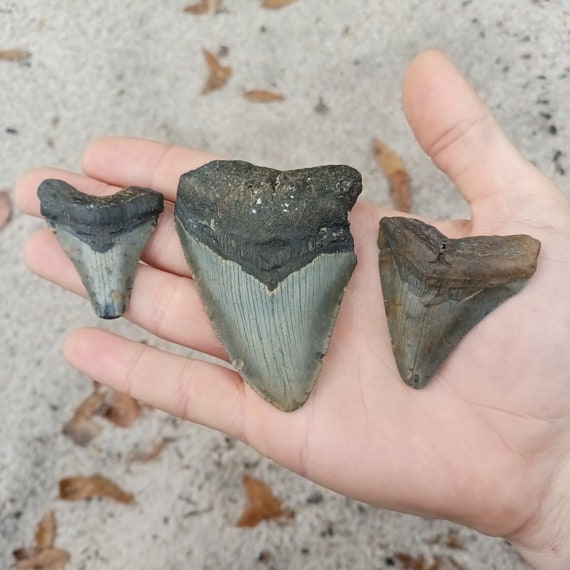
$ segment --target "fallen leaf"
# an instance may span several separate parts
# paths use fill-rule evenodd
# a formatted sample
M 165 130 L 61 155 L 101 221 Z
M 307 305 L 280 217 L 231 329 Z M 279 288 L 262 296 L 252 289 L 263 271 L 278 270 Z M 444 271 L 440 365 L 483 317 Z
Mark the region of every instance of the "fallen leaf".
M 281 501 L 274 496 L 268 486 L 261 481 L 246 474 L 243 478 L 243 484 L 250 503 L 237 522 L 235 526 L 242 527 L 251 527 L 255 526 L 264 519 L 275 518 L 279 517 L 284 514 L 291 517 L 295 515 L 291 510 L 284 511 L 281 506 Z
M 207 13 L 209 8 L 208 0 L 201 0 L 193 4 L 189 5 L 184 8 L 184 12 L 199 15 Z
M 66 500 L 81 500 L 96 497 L 106 497 L 122 503 L 129 504 L 134 501 L 133 495 L 126 492 L 113 482 L 99 474 L 89 476 L 80 476 L 65 478 L 59 481 L 59 498 Z
M 189 13 L 196 15 L 201 15 L 206 13 L 210 11 L 217 12 L 222 10 L 222 0 L 198 0 L 198 1 L 185 7 L 184 12 Z
M 79 406 L 76 410 L 73 416 L 64 426 L 62 432 L 79 445 L 85 445 L 95 437 L 100 432 L 102 428 L 90 420 L 94 415 L 99 414 L 105 409 L 105 395 L 97 390 L 86 398 Z
M 35 547 L 34 548 L 20 549 L 13 552 L 13 555 L 16 560 L 16 566 L 17 570 L 62 570 L 70 559 L 69 553 L 63 550 L 50 548 L 43 549 Z
M 441 557 L 434 557 L 434 561 L 430 563 L 421 555 L 415 557 L 407 553 L 398 552 L 393 555 L 402 565 L 407 570 L 440 570 L 442 561 Z
M 209 75 L 202 90 L 202 94 L 205 94 L 215 90 L 219 89 L 225 85 L 232 73 L 232 68 L 229 66 L 225 66 L 221 65 L 215 55 L 206 50 L 203 50 L 205 60 L 209 71 Z
M 113 391 L 106 402 L 106 409 L 104 413 L 104 417 L 116 425 L 123 428 L 130 427 L 139 416 L 141 412 L 141 408 L 138 402 L 129 396 L 120 392 Z
M 244 92 L 244 96 L 246 100 L 253 102 L 264 103 L 268 103 L 273 102 L 282 101 L 286 98 L 281 94 L 279 93 L 261 89 L 252 89 Z
M 400 211 L 405 213 L 409 212 L 410 204 L 409 176 L 400 159 L 393 150 L 378 139 L 373 139 L 373 147 L 376 160 L 384 172 L 388 180 L 393 203 L 395 208 Z
M 158 457 L 169 442 L 166 438 L 162 438 L 155 443 L 148 450 L 138 453 L 134 454 L 132 457 L 133 460 L 141 462 L 146 463 L 150 462 L 154 460 Z
M 15 48 L 16 49 L 12 49 L 0 50 L 0 60 L 7 61 L 21 62 L 27 60 L 32 54 L 28 51 L 24 50 Z
M 274 9 L 279 9 L 284 7 L 296 1 L 297 0 L 263 0 L 262 5 L 263 8 Z
M 36 546 L 41 549 L 46 549 L 51 548 L 54 546 L 56 530 L 56 523 L 55 516 L 53 511 L 49 511 L 40 521 L 36 527 L 35 538 Z
M 0 191 L 0 230 L 7 225 L 11 218 L 12 213 L 12 209 L 10 200 L 9 195 L 7 191 Z

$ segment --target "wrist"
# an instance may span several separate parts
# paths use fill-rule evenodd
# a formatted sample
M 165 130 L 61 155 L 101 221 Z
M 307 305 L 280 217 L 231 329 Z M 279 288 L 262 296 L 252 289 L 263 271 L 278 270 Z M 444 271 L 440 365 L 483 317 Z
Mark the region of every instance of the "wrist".
M 570 459 L 567 459 L 564 466 L 558 473 L 546 490 L 539 510 L 531 520 L 507 539 L 530 564 L 538 570 L 568 570 L 570 566 Z

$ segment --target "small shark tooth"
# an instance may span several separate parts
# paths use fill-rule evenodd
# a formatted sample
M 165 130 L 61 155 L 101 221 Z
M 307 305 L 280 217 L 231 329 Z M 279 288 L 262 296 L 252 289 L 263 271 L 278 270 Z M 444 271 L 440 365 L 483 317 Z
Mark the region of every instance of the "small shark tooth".
M 398 370 L 405 383 L 415 388 L 425 387 L 460 340 L 481 320 L 503 302 L 520 291 L 536 269 L 540 242 L 527 235 L 495 236 L 479 236 L 456 239 L 447 238 L 434 227 L 415 219 L 400 217 L 386 217 L 381 220 L 378 242 L 381 281 L 389 330 Z
M 309 396 L 321 366 L 344 291 L 356 263 L 347 215 L 362 189 L 361 175 L 349 166 L 326 166 L 282 172 L 241 161 L 214 161 L 181 176 L 175 210 L 176 225 L 187 261 L 202 299 L 216 331 L 234 367 L 252 388 L 276 407 L 285 411 L 291 411 L 301 406 Z
M 136 268 L 143 249 L 157 223 L 158 216 L 163 210 L 163 195 L 152 190 L 136 187 L 129 187 L 109 196 L 99 197 L 84 194 L 62 180 L 47 179 L 40 184 L 38 191 L 41 207 L 41 212 L 50 228 L 54 230 L 60 244 L 75 266 L 88 292 L 94 311 L 99 317 L 107 319 L 117 318 L 125 312 L 130 296 Z

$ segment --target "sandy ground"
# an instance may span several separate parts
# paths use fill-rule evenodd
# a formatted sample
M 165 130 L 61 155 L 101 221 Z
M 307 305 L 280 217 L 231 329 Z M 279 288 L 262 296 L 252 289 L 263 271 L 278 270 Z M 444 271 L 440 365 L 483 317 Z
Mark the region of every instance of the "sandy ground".
M 380 137 L 403 157 L 412 180 L 412 212 L 443 218 L 468 215 L 465 205 L 416 145 L 405 121 L 400 104 L 400 84 L 408 61 L 423 47 L 442 47 L 465 72 L 523 153 L 569 192 L 570 150 L 570 53 L 570 9 L 566 0 L 365 1 L 327 2 L 300 0 L 281 10 L 262 10 L 260 1 L 225 0 L 226 11 L 198 16 L 184 13 L 185 0 L 105 2 L 101 1 L 0 0 L 0 49 L 19 48 L 30 51 L 29 59 L 19 62 L 0 61 L 0 189 L 11 189 L 22 170 L 45 164 L 77 170 L 83 145 L 98 136 L 115 134 L 140 136 L 193 146 L 281 169 L 344 162 L 362 171 L 367 199 L 388 204 L 388 188 L 371 152 L 371 137 Z M 111 328 L 136 339 L 161 344 L 127 322 L 98 323 L 86 302 L 30 275 L 20 257 L 25 238 L 43 223 L 16 214 L 0 236 L 0 569 L 12 567 L 12 550 L 32 544 L 35 525 L 47 510 L 54 509 L 58 525 L 56 545 L 71 553 L 71 569 L 188 569 L 249 568 L 362 569 L 403 568 L 398 551 L 430 561 L 443 556 L 442 568 L 521 570 L 527 567 L 507 543 L 448 523 L 392 513 L 362 505 L 315 486 L 222 435 L 147 409 L 131 428 L 122 429 L 101 419 L 102 432 L 84 448 L 62 435 L 62 427 L 91 388 L 91 381 L 67 366 L 59 351 L 64 337 L 73 328 L 90 324 Z M 241 479 L 246 472 L 265 481 L 296 515 L 294 524 L 263 523 L 252 529 L 238 529 L 234 524 L 246 504 Z M 65 502 L 57 498 L 57 483 L 63 476 L 103 473 L 135 495 L 136 503 L 126 506 L 111 501 Z M 234 69 L 224 89 L 201 96 L 206 73 L 202 49 L 221 54 L 220 61 Z M 264 105 L 245 101 L 243 91 L 254 88 L 275 90 L 287 97 L 282 102 Z M 142 463 L 134 458 L 163 439 L 169 442 L 154 462 Z

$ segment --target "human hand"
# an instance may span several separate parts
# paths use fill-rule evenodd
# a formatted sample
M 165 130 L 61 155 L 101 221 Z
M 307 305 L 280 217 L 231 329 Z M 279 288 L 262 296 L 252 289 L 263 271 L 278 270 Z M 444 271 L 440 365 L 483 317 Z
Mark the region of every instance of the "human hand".
M 488 534 L 505 536 L 538 568 L 568 568 L 570 562 L 570 358 L 566 338 L 570 323 L 570 204 L 558 189 L 514 150 L 482 103 L 447 58 L 434 51 L 421 54 L 411 63 L 403 87 L 404 107 L 410 124 L 422 148 L 450 178 L 471 207 L 472 219 L 434 224 L 447 236 L 527 233 L 543 242 L 537 270 L 521 293 L 504 303 L 474 328 L 449 357 L 428 388 L 417 392 L 401 382 L 391 350 L 380 287 L 376 241 L 380 217 L 394 213 L 359 202 L 350 215 L 358 263 L 346 291 L 316 387 L 304 407 L 292 413 L 278 411 L 252 391 L 234 371 L 211 363 L 176 356 L 92 327 L 73 332 L 64 346 L 65 356 L 75 367 L 99 381 L 178 416 L 218 429 L 243 441 L 284 466 L 338 492 L 384 508 L 454 520 Z M 172 202 L 168 204 L 146 249 L 136 277 L 127 318 L 160 337 L 217 357 L 225 357 L 191 280 L 174 227 Z M 130 185 L 154 188 L 174 202 L 179 175 L 216 157 L 195 151 L 136 139 L 106 139 L 94 143 L 84 152 L 83 175 L 43 167 L 25 174 L 17 184 L 16 198 L 23 211 L 38 216 L 37 186 L 44 178 L 61 178 L 86 193 L 108 194 Z M 31 236 L 25 251 L 26 262 L 35 273 L 85 296 L 82 281 L 48 229 Z

